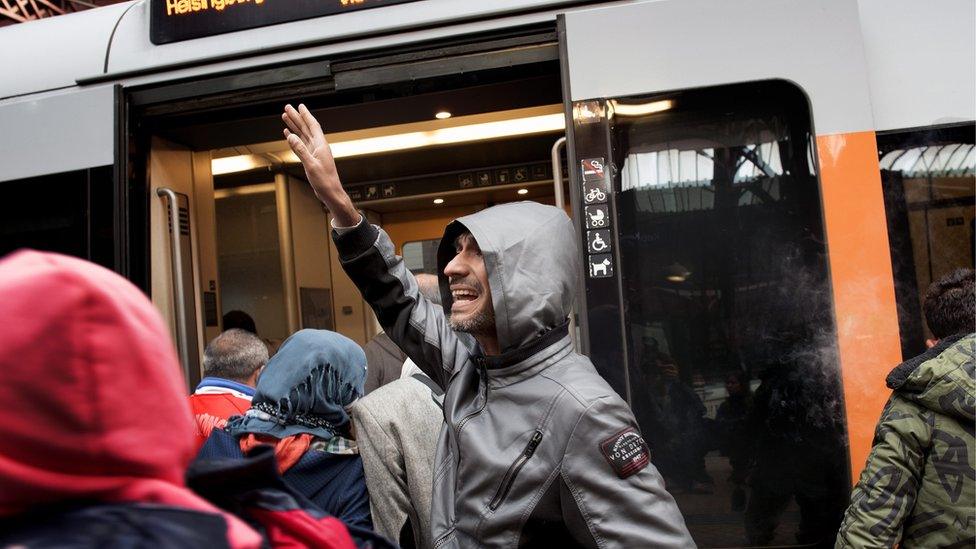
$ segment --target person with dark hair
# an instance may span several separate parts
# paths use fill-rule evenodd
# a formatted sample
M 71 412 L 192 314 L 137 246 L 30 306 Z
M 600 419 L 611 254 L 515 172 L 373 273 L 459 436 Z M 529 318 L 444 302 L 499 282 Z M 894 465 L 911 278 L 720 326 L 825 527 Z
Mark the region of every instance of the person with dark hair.
M 932 284 L 926 294 L 924 306 L 925 319 L 932 334 L 927 351 L 897 366 L 887 377 L 887 384 L 893 391 L 878 423 L 871 453 L 853 493 L 836 541 L 836 548 L 892 547 L 898 545 L 906 549 L 936 547 L 973 547 L 976 541 L 976 442 L 974 438 L 974 418 L 976 414 L 976 336 L 973 332 L 976 315 L 975 272 L 971 269 L 957 269 Z
M 923 305 L 926 323 L 934 338 L 926 340 L 926 347 L 931 348 L 937 345 L 941 339 L 950 336 L 971 333 L 976 329 L 974 315 L 976 308 L 976 294 L 974 294 L 974 278 L 976 271 L 966 268 L 960 268 L 949 273 L 928 287 Z
M 268 349 L 264 342 L 251 332 L 233 327 L 219 335 L 205 347 L 203 363 L 204 377 L 189 398 L 192 411 L 196 420 L 198 448 L 206 441 L 214 428 L 223 428 L 231 416 L 244 414 L 250 407 L 258 377 L 269 360 Z
M 747 422 L 752 406 L 752 392 L 748 373 L 741 370 L 735 370 L 728 373 L 725 383 L 727 397 L 718 408 L 716 414 L 716 432 L 720 434 L 719 447 L 721 454 L 729 459 L 731 473 L 728 479 L 733 488 L 731 496 L 731 507 L 733 511 L 743 511 L 746 503 L 746 483 L 748 476 L 750 461 L 750 434 L 748 430 Z
M 240 329 L 251 333 L 257 336 L 257 331 L 255 323 L 252 317 L 244 311 L 237 310 L 233 310 L 224 314 L 222 319 L 223 329 L 225 331 L 233 329 Z
M 365 354 L 355 342 L 339 334 L 324 330 L 303 329 L 289 337 L 268 364 L 266 372 L 259 378 L 251 408 L 243 415 L 231 418 L 225 429 L 216 429 L 201 449 L 197 460 L 225 458 L 241 460 L 259 445 L 273 446 L 279 470 L 285 481 L 324 511 L 353 526 L 372 529 L 368 497 L 362 463 L 354 437 L 347 408 L 362 395 L 366 371 Z
M 22 251 L 0 260 L 0 313 L 6 324 L 0 332 L 0 399 L 7 410 L 0 417 L 0 547 L 160 547 L 256 549 L 263 546 L 260 535 L 242 521 L 205 501 L 185 487 L 184 475 L 194 454 L 194 423 L 185 400 L 185 385 L 167 325 L 143 293 L 120 275 L 82 260 L 54 254 Z

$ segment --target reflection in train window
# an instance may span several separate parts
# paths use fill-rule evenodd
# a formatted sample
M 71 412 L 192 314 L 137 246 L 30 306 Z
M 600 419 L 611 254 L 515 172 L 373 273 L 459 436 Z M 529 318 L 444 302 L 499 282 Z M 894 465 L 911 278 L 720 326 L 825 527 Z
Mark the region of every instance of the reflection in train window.
M 885 198 L 886 212 L 899 318 L 903 357 L 915 356 L 925 350 L 925 339 L 933 337 L 924 324 L 921 306 L 927 286 L 953 270 L 962 267 L 972 267 L 976 263 L 974 225 L 976 214 L 976 146 L 974 140 L 976 129 L 972 124 L 889 133 L 878 137 L 881 175 Z
M 786 82 L 766 82 L 678 93 L 662 98 L 617 100 L 616 106 L 669 99 L 670 109 L 632 117 L 620 114 L 643 109 L 617 109 L 612 119 L 613 159 L 621 174 L 617 202 L 633 410 L 652 449 L 652 458 L 676 499 L 696 542 L 703 547 L 832 544 L 849 495 L 848 457 L 825 245 L 808 107 L 802 92 Z

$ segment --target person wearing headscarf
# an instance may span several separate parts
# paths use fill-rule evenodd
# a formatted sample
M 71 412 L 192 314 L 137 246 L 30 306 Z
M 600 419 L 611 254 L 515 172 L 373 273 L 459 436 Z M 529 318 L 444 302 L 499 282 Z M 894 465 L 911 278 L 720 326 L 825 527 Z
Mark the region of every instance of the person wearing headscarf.
M 273 446 L 279 470 L 286 482 L 322 509 L 350 525 L 372 529 L 372 524 L 363 466 L 353 434 L 347 407 L 362 396 L 366 372 L 365 354 L 355 342 L 335 332 L 305 329 L 289 337 L 269 362 L 258 382 L 251 408 L 242 416 L 231 417 L 225 430 L 215 430 L 201 450 L 197 460 L 224 458 L 242 458 L 261 444 Z
M 185 487 L 184 475 L 196 449 L 194 422 L 185 395 L 186 387 L 166 325 L 144 293 L 115 273 L 89 262 L 57 254 L 23 251 L 0 260 L 0 316 L 5 322 L 0 334 L 0 399 L 7 410 L 0 417 L 0 547 L 129 547 L 257 549 L 263 545 L 260 535 L 238 518 L 212 505 Z

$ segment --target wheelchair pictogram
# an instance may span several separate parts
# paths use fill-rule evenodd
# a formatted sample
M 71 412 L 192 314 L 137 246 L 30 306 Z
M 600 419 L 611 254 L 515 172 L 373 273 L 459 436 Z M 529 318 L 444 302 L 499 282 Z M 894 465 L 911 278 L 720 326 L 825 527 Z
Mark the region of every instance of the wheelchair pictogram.
M 609 231 L 601 230 L 603 231 L 588 231 L 588 241 L 590 253 L 600 253 L 608 251 L 611 247 L 609 241 Z

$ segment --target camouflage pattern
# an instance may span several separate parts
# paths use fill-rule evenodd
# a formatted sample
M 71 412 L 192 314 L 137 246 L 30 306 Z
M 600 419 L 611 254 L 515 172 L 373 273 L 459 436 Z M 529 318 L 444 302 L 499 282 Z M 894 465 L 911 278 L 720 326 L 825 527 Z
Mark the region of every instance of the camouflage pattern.
M 974 441 L 974 422 L 976 350 L 976 334 L 945 339 L 927 352 L 898 366 L 888 377 L 888 384 L 894 391 L 882 414 L 868 461 L 855 489 L 836 541 L 836 548 L 855 547 L 859 548 L 892 547 L 899 542 L 902 548 L 973 547 L 976 542 L 976 445 Z

